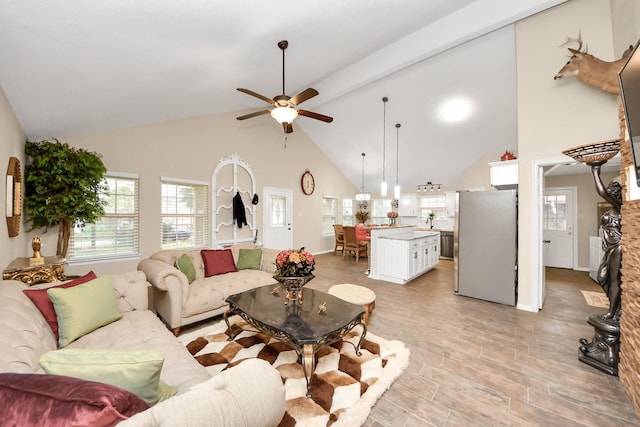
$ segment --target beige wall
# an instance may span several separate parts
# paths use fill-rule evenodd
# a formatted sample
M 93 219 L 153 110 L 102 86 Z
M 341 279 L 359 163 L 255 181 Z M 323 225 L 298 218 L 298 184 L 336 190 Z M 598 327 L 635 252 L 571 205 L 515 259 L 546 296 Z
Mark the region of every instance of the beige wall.
M 491 180 L 489 163 L 499 161 L 501 154 L 497 153 L 487 153 L 471 165 L 464 171 L 463 178 L 462 190 L 481 190 L 490 191 L 495 189 L 491 185 Z
M 345 197 L 353 196 L 356 189 L 305 134 L 299 125 L 288 137 L 285 149 L 283 132 L 268 118 L 244 122 L 236 121 L 237 112 L 219 115 L 198 117 L 84 135 L 60 138 L 71 145 L 100 153 L 108 171 L 139 174 L 140 183 L 140 254 L 145 257 L 160 249 L 160 177 L 167 177 L 210 182 L 218 161 L 234 152 L 252 168 L 256 181 L 260 202 L 257 206 L 257 227 L 262 238 L 262 197 L 263 187 L 291 189 L 293 193 L 293 211 L 294 247 L 304 246 L 314 253 L 333 250 L 334 236 L 322 237 L 322 195 Z M 97 264 L 90 265 L 99 274 L 136 269 L 138 260 Z M 300 188 L 301 175 L 308 168 L 314 174 L 317 190 L 310 196 L 304 196 Z M 55 235 L 51 234 L 43 238 L 44 249 L 55 250 Z M 72 275 L 88 271 L 88 266 L 72 266 L 65 270 Z M 245 198 L 245 207 L 250 202 Z
M 0 89 L 0 145 L 2 148 L 0 151 L 0 166 L 5 173 L 10 157 L 16 157 L 20 160 L 23 174 L 25 161 L 24 146 L 25 136 L 12 108 L 8 101 L 1 86 Z M 2 220 L 0 223 L 0 246 L 3 248 L 0 251 L 0 265 L 3 268 L 9 264 L 14 258 L 32 255 L 26 251 L 30 248 L 28 237 L 23 223 L 21 226 L 20 235 L 9 239 L 6 221 Z M 5 207 L 4 203 L 6 195 L 6 187 L 3 177 L 3 182 L 0 186 L 0 199 L 2 202 L 2 211 L 4 212 Z
M 589 236 L 598 236 L 599 219 L 597 213 L 597 203 L 604 201 L 598 195 L 595 190 L 594 182 L 591 174 L 579 174 L 575 175 L 566 175 L 549 177 L 545 178 L 545 188 L 548 189 L 554 187 L 568 187 L 573 186 L 577 187 L 577 217 L 578 223 L 576 227 L 578 242 L 578 262 L 577 269 L 584 270 L 589 270 L 589 257 L 590 247 Z M 602 181 L 606 184 L 618 177 L 618 173 L 606 172 L 601 174 Z
M 618 138 L 617 101 L 616 97 L 585 85 L 575 79 L 554 81 L 553 76 L 567 62 L 566 49 L 557 47 L 564 41 L 566 36 L 576 36 L 580 31 L 591 53 L 604 60 L 610 61 L 615 59 L 612 36 L 610 1 L 581 0 L 569 2 L 533 16 L 516 24 L 518 119 L 519 189 L 520 200 L 519 213 L 519 307 L 535 310 L 537 289 L 535 284 L 538 272 L 532 263 L 534 258 L 533 239 L 540 239 L 532 222 L 532 211 L 535 207 L 535 193 L 532 189 L 533 161 L 563 158 L 561 150 L 602 140 Z

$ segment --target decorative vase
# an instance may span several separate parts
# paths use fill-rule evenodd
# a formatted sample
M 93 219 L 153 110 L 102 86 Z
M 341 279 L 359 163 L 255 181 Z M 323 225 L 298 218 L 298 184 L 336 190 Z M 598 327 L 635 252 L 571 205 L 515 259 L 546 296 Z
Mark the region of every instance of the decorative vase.
M 291 301 L 297 302 L 298 304 L 302 304 L 303 302 L 302 298 L 303 294 L 302 289 L 304 285 L 316 277 L 312 274 L 302 276 L 273 276 L 273 278 L 284 286 L 286 290 L 286 294 L 284 304 L 287 305 Z

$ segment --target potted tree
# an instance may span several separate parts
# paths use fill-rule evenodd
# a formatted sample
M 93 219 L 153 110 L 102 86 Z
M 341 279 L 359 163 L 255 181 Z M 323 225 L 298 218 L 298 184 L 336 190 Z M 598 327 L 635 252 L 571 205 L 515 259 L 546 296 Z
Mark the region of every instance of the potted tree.
M 27 156 L 27 163 L 25 167 L 25 198 L 24 203 L 25 221 L 32 224 L 30 230 L 43 227 L 48 229 L 57 225 L 58 235 L 56 255 L 66 257 L 71 233 L 71 227 L 77 224 L 94 223 L 104 215 L 106 202 L 103 197 L 107 189 L 104 179 L 106 168 L 98 154 L 81 149 L 77 149 L 53 139 L 36 142 L 26 141 L 25 152 Z

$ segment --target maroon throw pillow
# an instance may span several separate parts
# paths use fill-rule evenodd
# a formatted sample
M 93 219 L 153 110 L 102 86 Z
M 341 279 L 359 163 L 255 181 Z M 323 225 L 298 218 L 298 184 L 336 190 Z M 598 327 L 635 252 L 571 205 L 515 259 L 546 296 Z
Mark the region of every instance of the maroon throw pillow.
M 113 426 L 137 413 L 149 408 L 146 402 L 132 392 L 107 384 L 79 379 L 65 376 L 38 374 L 2 373 L 0 377 L 0 426 L 55 426 L 72 425 L 95 426 Z
M 27 289 L 23 291 L 40 311 L 51 328 L 58 342 L 59 339 L 59 329 L 56 312 L 52 303 L 47 293 L 47 290 L 53 288 L 70 288 L 87 282 L 96 279 L 97 277 L 93 271 L 91 271 L 83 276 L 61 285 L 43 289 Z
M 201 256 L 202 256 L 205 268 L 205 277 L 209 277 L 230 272 L 236 272 L 237 270 L 232 253 L 230 249 L 223 249 L 219 250 L 201 250 Z

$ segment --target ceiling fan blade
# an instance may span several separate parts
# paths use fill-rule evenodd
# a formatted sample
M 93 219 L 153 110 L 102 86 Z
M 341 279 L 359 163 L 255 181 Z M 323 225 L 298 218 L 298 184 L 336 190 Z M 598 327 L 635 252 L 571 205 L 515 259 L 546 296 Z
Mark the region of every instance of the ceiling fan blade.
M 274 101 L 262 95 L 245 88 L 237 88 L 237 90 L 244 93 L 262 100 L 272 105 L 274 104 Z
M 291 123 L 284 122 L 282 123 L 284 131 L 284 132 L 288 134 L 293 132 L 293 128 Z
M 270 113 L 270 110 L 261 110 L 263 111 L 259 111 L 248 114 L 241 116 L 237 117 L 237 120 L 243 120 L 266 114 Z
M 298 105 L 307 100 L 318 95 L 319 93 L 318 91 L 312 88 L 308 88 L 291 98 L 290 101 L 294 106 Z
M 325 122 L 330 123 L 334 120 L 333 119 L 332 117 L 313 112 L 305 110 L 298 110 L 298 114 L 302 116 L 304 116 L 318 120 Z

